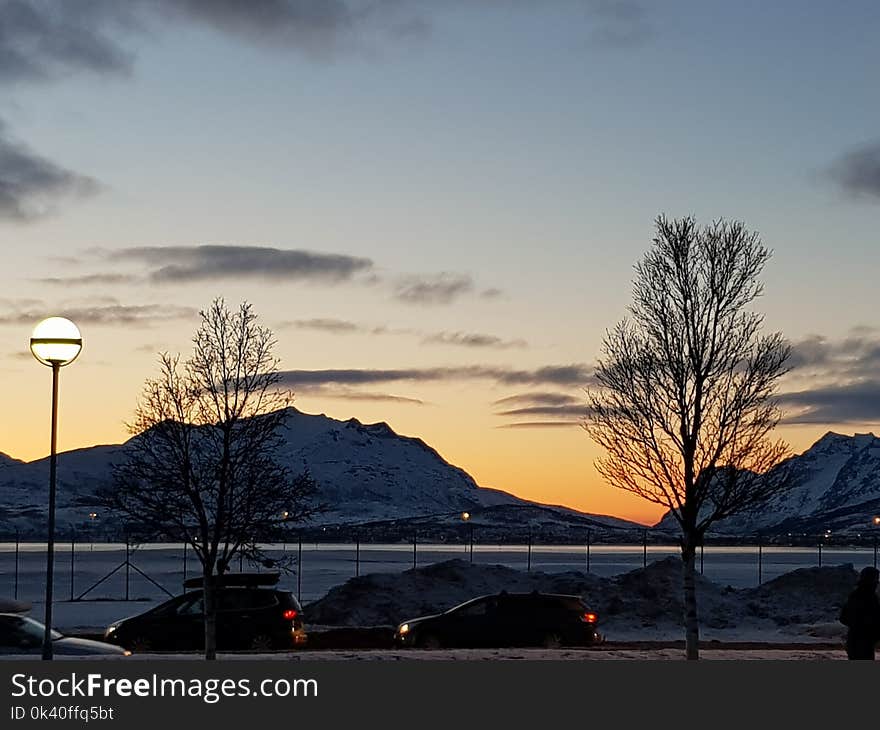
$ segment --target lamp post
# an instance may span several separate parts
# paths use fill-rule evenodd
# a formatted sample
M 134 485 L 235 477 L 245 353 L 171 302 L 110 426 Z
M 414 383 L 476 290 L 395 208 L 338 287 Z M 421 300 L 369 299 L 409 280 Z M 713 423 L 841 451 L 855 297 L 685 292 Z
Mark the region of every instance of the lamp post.
M 37 324 L 32 333 L 30 341 L 30 351 L 39 362 L 52 368 L 52 391 L 49 488 L 46 585 L 45 590 L 45 625 L 42 652 L 42 660 L 53 660 L 52 636 L 52 611 L 54 567 L 55 507 L 57 459 L 56 453 L 57 435 L 57 409 L 59 374 L 60 368 L 74 361 L 82 349 L 82 340 L 80 332 L 74 323 L 62 317 L 50 317 Z
M 464 512 L 460 515 L 463 522 L 468 523 L 469 529 L 469 552 L 470 562 L 473 563 L 473 526 L 470 522 L 471 516 L 469 512 Z

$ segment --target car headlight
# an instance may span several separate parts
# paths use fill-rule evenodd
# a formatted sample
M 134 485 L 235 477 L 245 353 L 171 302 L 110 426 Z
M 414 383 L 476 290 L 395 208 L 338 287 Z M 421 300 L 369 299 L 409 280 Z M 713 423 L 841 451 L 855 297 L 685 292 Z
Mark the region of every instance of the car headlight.
M 398 632 L 401 636 L 408 633 L 410 629 L 409 625 L 405 623 L 406 624 L 403 624 L 399 627 Z

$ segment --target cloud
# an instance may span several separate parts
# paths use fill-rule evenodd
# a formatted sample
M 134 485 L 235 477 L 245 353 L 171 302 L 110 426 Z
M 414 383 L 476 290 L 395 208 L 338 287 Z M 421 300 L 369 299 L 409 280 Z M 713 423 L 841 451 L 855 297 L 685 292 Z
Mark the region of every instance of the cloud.
M 473 348 L 506 349 L 527 347 L 527 343 L 522 339 L 506 340 L 498 336 L 480 333 L 452 332 L 446 331 L 431 333 L 409 328 L 396 328 L 383 325 L 369 325 L 337 318 L 313 318 L 281 322 L 280 328 L 292 327 L 297 329 L 312 330 L 337 335 L 363 334 L 376 336 L 387 335 L 410 335 L 420 337 L 423 344 L 435 344 Z
M 139 277 L 126 274 L 104 273 L 93 274 L 64 277 L 51 277 L 34 280 L 38 283 L 62 286 L 83 286 L 129 284 L 139 282 Z
M 474 289 L 474 283 L 470 275 L 443 272 L 435 275 L 411 275 L 400 277 L 394 288 L 394 297 L 398 300 L 408 304 L 427 305 L 450 304 L 463 294 L 471 293 Z
M 16 222 L 27 222 L 42 218 L 53 213 L 59 204 L 66 200 L 84 198 L 96 193 L 100 186 L 92 178 L 74 173 L 44 158 L 30 150 L 27 146 L 12 139 L 8 134 L 4 123 L 0 119 L 0 218 Z
M 843 377 L 853 379 L 870 378 L 880 370 L 880 337 L 874 329 L 865 327 L 851 329 L 847 337 L 839 340 L 831 340 L 820 335 L 811 335 L 793 343 L 789 362 L 795 375 L 804 376 L 814 376 L 839 379 Z
M 539 391 L 513 395 L 493 401 L 493 405 L 503 407 L 503 410 L 496 411 L 495 416 L 518 419 L 523 417 L 549 419 L 554 420 L 528 421 L 515 421 L 504 424 L 501 428 L 546 428 L 555 425 L 566 426 L 579 423 L 587 413 L 586 402 L 568 393 Z
M 80 325 L 89 325 L 100 326 L 107 325 L 148 326 L 172 320 L 197 317 L 197 310 L 185 307 L 153 304 L 145 305 L 106 304 L 91 306 L 63 306 L 52 309 L 52 314 L 65 317 Z M 38 310 L 16 310 L 0 315 L 0 325 L 34 325 L 45 317 L 49 316 L 46 309 Z
M 202 245 L 198 246 L 159 246 L 137 247 L 103 253 L 109 261 L 137 261 L 150 267 L 148 279 L 154 283 L 185 283 L 232 278 L 254 278 L 268 280 L 306 281 L 332 284 L 350 280 L 357 274 L 369 271 L 374 264 L 370 259 L 339 254 L 329 254 L 300 250 L 232 245 Z
M 533 392 L 504 397 L 493 402 L 492 405 L 498 406 L 515 405 L 525 406 L 532 405 L 552 406 L 569 405 L 578 402 L 574 396 L 565 393 L 547 392 Z
M 779 400 L 783 408 L 795 408 L 796 412 L 787 414 L 784 419 L 785 424 L 809 424 L 880 423 L 880 380 L 867 380 L 845 384 L 834 384 L 811 388 L 807 390 L 780 394 Z
M 304 320 L 298 320 L 282 323 L 280 327 L 293 327 L 299 329 L 315 330 L 335 334 L 348 334 L 362 332 L 363 328 L 362 326 L 350 321 L 332 318 L 315 318 Z
M 642 4 L 633 0 L 589 0 L 588 7 L 591 16 L 592 38 L 601 45 L 611 47 L 630 47 L 642 45 L 653 36 L 653 29 L 646 10 Z
M 556 421 L 542 421 L 538 422 L 517 422 L 498 425 L 496 428 L 505 429 L 556 428 L 569 428 L 578 424 L 574 422 Z
M 352 390 L 347 388 L 341 388 L 324 385 L 308 386 L 302 388 L 298 388 L 297 393 L 301 395 L 324 398 L 364 402 L 388 402 L 407 405 L 426 405 L 424 400 L 416 398 L 385 393 Z
M 78 0 L 74 2 L 43 2 L 23 0 L 8 0 L 0 4 L 0 82 L 44 81 L 65 76 L 77 71 L 104 74 L 125 74 L 131 70 L 133 58 L 112 36 L 119 31 L 132 28 L 130 15 L 124 3 L 96 0 Z
M 475 333 L 453 332 L 439 332 L 427 336 L 423 339 L 423 343 L 428 344 L 453 345 L 474 348 L 509 349 L 514 348 L 521 349 L 527 347 L 527 343 L 522 339 L 506 340 L 494 335 Z
M 846 194 L 855 199 L 867 199 L 880 203 L 880 141 L 862 145 L 844 154 L 834 161 L 826 171 L 826 175 L 840 187 Z
M 538 384 L 573 385 L 582 386 L 591 379 L 592 369 L 582 364 L 563 366 L 549 366 L 531 370 L 520 370 L 502 367 L 474 365 L 470 366 L 398 369 L 342 369 L 320 370 L 292 370 L 282 372 L 282 379 L 293 387 L 312 385 L 337 384 L 342 385 L 362 385 L 395 382 L 433 382 L 479 380 L 492 380 L 499 384 L 509 385 Z
M 503 295 L 503 291 L 498 288 L 493 287 L 485 289 L 480 293 L 480 297 L 486 299 L 495 299 L 499 298 Z

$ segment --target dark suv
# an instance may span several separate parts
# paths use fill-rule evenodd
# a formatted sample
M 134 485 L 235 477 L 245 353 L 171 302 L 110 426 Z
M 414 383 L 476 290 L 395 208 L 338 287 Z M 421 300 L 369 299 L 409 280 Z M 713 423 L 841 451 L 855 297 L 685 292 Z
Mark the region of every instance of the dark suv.
M 584 646 L 601 642 L 603 638 L 597 629 L 598 617 L 590 610 L 579 596 L 555 594 L 502 592 L 498 594 L 478 597 L 450 609 L 444 613 L 407 620 L 399 625 L 394 634 L 394 643 L 399 646 L 412 646 L 424 648 L 458 647 L 541 646 L 551 648 L 565 645 Z
M 217 611 L 217 648 L 223 650 L 255 650 L 292 649 L 307 642 L 301 606 L 291 592 L 275 588 L 280 576 L 276 573 L 230 574 L 217 579 L 215 592 Z M 141 614 L 115 622 L 106 629 L 104 639 L 134 652 L 195 650 L 204 648 L 203 590 L 201 578 L 185 581 L 184 588 L 193 588 Z

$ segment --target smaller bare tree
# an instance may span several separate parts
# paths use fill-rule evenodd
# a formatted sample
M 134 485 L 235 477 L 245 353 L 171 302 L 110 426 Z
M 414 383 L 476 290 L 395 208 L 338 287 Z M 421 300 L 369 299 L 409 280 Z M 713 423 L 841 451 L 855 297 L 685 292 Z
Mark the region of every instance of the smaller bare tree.
M 147 380 L 129 429 L 133 436 L 125 445 L 122 460 L 114 467 L 114 485 L 100 495 L 104 505 L 122 516 L 140 536 L 183 541 L 191 545 L 202 566 L 206 659 L 216 658 L 216 614 L 214 587 L 217 575 L 225 572 L 234 556 L 241 554 L 255 560 L 262 557 L 256 539 L 278 528 L 279 524 L 305 520 L 318 509 L 312 502 L 316 485 L 307 472 L 295 475 L 278 457 L 284 442 L 283 430 L 293 393 L 281 387 L 277 358 L 273 354 L 275 340 L 270 330 L 258 325 L 251 305 L 245 302 L 233 313 L 219 298 L 206 310 L 199 313 L 202 321 L 193 339 L 193 355 L 182 364 L 179 355 L 160 354 L 159 376 Z
M 672 221 L 658 217 L 653 247 L 637 266 L 630 320 L 624 320 L 606 335 L 596 374 L 597 387 L 588 390 L 587 432 L 607 453 L 596 466 L 609 483 L 667 508 L 680 527 L 687 659 L 699 658 L 699 629 L 695 583 L 695 553 L 709 527 L 718 520 L 753 509 L 789 486 L 785 468 L 775 468 L 787 454 L 787 445 L 769 438 L 781 415 L 774 398 L 777 380 L 785 373 L 790 349 L 780 334 L 761 335 L 763 316 L 747 310 L 763 290 L 758 278 L 770 254 L 756 235 L 739 222 L 718 222 L 699 229 L 692 217 Z

